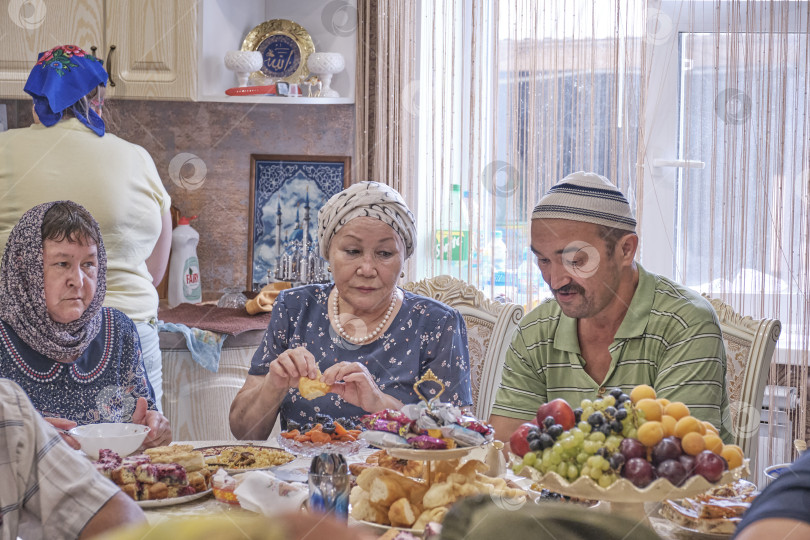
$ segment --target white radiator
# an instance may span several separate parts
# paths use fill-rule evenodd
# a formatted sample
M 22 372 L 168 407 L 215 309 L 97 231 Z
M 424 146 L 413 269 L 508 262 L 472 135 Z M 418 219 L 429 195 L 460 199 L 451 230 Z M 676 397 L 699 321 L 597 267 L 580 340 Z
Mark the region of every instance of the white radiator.
M 757 463 L 752 465 L 752 479 L 763 490 L 768 480 L 764 474 L 764 469 L 769 465 L 788 462 L 792 461 L 793 447 L 793 427 L 789 415 L 794 413 L 798 402 L 797 389 L 793 387 L 767 385 L 761 415 Z M 774 399 L 773 424 L 769 424 L 771 395 Z

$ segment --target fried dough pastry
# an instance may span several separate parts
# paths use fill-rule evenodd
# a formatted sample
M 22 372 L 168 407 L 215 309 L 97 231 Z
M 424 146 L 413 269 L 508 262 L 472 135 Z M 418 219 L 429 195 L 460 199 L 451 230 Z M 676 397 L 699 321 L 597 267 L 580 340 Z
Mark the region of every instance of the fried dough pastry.
M 421 478 L 423 469 L 422 462 L 414 460 L 399 459 L 391 456 L 384 450 L 380 450 L 367 457 L 365 466 L 358 467 L 359 464 L 354 464 L 357 472 L 351 471 L 356 475 L 365 468 L 372 466 L 379 466 L 394 470 L 412 478 Z M 352 470 L 352 464 L 349 469 Z
M 321 379 L 322 376 L 319 370 L 317 379 L 311 379 L 307 377 L 300 377 L 298 386 L 301 396 L 307 400 L 311 400 L 325 395 L 331 391 L 331 386 L 325 383 Z

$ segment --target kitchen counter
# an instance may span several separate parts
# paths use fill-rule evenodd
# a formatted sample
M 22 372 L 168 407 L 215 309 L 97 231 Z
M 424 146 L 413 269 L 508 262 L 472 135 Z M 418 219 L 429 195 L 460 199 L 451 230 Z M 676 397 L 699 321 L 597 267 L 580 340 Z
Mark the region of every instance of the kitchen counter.
M 230 431 L 228 418 L 231 402 L 245 381 L 253 354 L 260 345 L 265 330 L 249 330 L 235 335 L 228 335 L 223 344 L 218 371 L 214 373 L 202 367 L 193 360 L 182 334 L 174 332 L 160 332 L 160 344 L 163 360 L 163 407 L 165 415 L 171 423 L 174 440 L 235 440 Z

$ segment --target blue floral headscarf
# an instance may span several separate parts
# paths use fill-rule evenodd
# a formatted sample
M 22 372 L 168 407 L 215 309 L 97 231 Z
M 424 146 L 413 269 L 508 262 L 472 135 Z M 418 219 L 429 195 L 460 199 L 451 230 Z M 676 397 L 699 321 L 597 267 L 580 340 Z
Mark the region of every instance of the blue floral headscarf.
M 86 117 L 84 111 L 74 105 L 99 85 L 106 85 L 108 75 L 99 59 L 74 45 L 63 45 L 39 54 L 37 63 L 30 73 L 24 89 L 33 98 L 35 111 L 42 124 L 49 127 L 61 120 L 64 110 L 71 108 L 76 118 L 99 136 L 103 136 L 105 132 L 105 123 L 92 108 L 88 108 Z

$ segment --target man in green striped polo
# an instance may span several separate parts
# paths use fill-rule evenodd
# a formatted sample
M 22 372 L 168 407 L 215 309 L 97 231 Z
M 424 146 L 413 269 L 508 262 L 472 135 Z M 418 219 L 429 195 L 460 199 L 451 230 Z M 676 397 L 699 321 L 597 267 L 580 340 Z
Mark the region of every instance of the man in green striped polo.
M 654 386 L 658 397 L 687 404 L 693 416 L 717 426 L 724 441 L 730 443 L 725 351 L 717 317 L 711 305 L 697 293 L 662 276 L 648 272 L 634 260 L 638 243 L 635 218 L 625 195 L 605 178 L 594 173 L 578 172 L 567 176 L 548 191 L 532 212 L 531 247 L 543 277 L 554 295 L 523 318 L 507 353 L 502 379 L 490 421 L 503 441 L 522 423 L 533 419 L 540 404 L 561 397 L 577 408 L 582 400 L 600 397 L 617 386 L 628 392 L 639 383 Z

